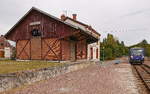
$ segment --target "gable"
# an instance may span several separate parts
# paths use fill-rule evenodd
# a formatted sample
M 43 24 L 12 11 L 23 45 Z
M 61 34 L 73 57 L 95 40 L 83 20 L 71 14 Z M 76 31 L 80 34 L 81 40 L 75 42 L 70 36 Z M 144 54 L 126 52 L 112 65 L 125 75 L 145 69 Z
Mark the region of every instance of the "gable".
M 87 39 L 95 41 L 99 39 L 99 36 L 96 36 L 98 35 L 92 32 L 88 32 L 82 28 L 74 24 L 60 20 L 60 19 L 53 16 L 38 9 L 34 8 L 32 8 L 9 30 L 5 35 L 5 37 L 9 40 L 15 41 L 20 40 L 27 40 L 31 39 L 33 35 L 32 31 L 35 30 L 39 32 L 42 38 L 63 38 L 67 36 L 71 36 L 73 34 L 80 33 L 77 31 L 79 31 L 85 35 L 88 36 Z M 75 32 L 76 31 L 78 32 Z
M 30 39 L 31 35 L 31 29 L 34 29 L 30 26 L 36 27 L 37 25 L 37 27 L 41 32 L 42 30 L 44 35 L 41 37 L 56 37 L 57 35 L 51 32 L 48 31 L 55 31 L 59 34 L 61 32 L 57 32 L 57 31 L 61 31 L 64 27 L 65 25 L 65 29 L 67 29 L 71 31 L 73 30 L 70 29 L 74 29 L 73 32 L 75 29 L 79 29 L 78 28 L 72 25 L 62 21 L 59 19 L 55 17 L 40 10 L 33 7 L 33 8 L 28 11 L 12 28 L 5 34 L 5 37 L 10 40 L 16 41 L 20 39 Z M 66 32 L 68 31 L 66 30 L 65 30 Z M 41 26 L 38 26 L 39 25 Z

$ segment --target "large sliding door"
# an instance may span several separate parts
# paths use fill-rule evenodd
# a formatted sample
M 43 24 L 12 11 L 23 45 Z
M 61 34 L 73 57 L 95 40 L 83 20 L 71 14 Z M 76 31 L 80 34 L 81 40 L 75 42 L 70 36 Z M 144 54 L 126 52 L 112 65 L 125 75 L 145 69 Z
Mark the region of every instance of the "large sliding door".
M 31 59 L 33 60 L 37 60 L 42 59 L 41 56 L 41 37 L 39 36 L 37 37 L 32 37 L 31 42 Z

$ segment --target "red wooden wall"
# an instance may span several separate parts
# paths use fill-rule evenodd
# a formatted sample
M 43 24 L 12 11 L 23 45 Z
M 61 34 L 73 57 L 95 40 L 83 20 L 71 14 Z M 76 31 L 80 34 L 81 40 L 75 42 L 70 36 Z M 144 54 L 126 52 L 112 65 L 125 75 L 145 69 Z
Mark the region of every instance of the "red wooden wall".
M 72 33 L 76 31 L 75 29 L 61 22 L 47 16 L 35 10 L 32 10 L 16 27 L 12 30 L 11 31 L 6 37 L 7 39 L 15 41 L 19 40 L 23 40 L 30 39 L 32 38 L 31 33 L 31 31 L 35 28 L 37 28 L 40 32 L 41 30 L 42 36 L 42 38 L 55 38 L 53 37 L 58 38 L 64 36 L 70 35 Z M 30 26 L 29 24 L 32 22 L 38 22 L 36 21 L 40 21 L 41 24 L 39 25 Z
M 86 59 L 87 57 L 87 45 L 86 40 L 81 40 L 83 41 L 78 41 L 77 44 L 77 58 L 78 60 L 82 59 Z
M 35 60 L 70 60 L 71 51 L 70 50 L 70 41 L 68 40 L 62 39 L 63 37 L 68 36 L 72 34 L 77 33 L 80 31 L 75 29 L 74 28 L 63 23 L 55 19 L 49 17 L 35 10 L 33 10 L 21 21 L 20 21 L 18 25 L 9 32 L 9 33 L 10 34 L 5 37 L 10 40 L 16 41 L 17 55 L 17 59 L 30 60 L 30 59 Z M 76 57 L 74 57 L 78 60 L 87 58 L 87 44 L 86 39 L 84 39 L 75 42 L 76 49 L 75 53 Z M 33 37 L 31 33 L 31 32 L 33 29 L 37 29 L 41 32 L 41 36 L 39 37 Z M 38 22 L 37 21 L 41 23 L 38 25 L 32 25 L 31 27 L 30 23 L 34 22 Z M 80 35 L 80 38 L 82 38 L 82 35 Z

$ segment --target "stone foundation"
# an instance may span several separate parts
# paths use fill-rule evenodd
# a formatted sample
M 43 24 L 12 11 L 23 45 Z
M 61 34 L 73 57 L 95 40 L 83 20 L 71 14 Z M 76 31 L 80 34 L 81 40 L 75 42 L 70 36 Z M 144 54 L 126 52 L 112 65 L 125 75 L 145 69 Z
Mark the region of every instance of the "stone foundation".
M 80 69 L 87 67 L 92 64 L 94 63 L 77 63 L 75 64 L 66 64 L 62 66 L 53 67 L 40 69 L 37 70 L 27 71 L 20 72 L 7 74 L 1 74 L 0 77 L 0 92 L 1 92 L 14 88 L 27 84 L 30 84 L 38 81 L 45 80 L 46 80 L 52 77 L 62 74 L 74 71 Z

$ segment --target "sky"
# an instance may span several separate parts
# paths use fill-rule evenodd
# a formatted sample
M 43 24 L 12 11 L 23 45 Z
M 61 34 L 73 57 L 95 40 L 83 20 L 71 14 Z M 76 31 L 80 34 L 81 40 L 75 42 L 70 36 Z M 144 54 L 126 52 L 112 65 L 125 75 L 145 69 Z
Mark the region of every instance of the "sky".
M 150 0 L 0 0 L 0 34 L 4 34 L 9 31 L 10 28 L 26 13 L 29 9 L 33 7 L 33 6 L 42 10 L 48 13 L 57 17 L 60 17 L 61 14 L 66 14 L 66 15 L 71 17 L 73 13 L 77 14 L 77 20 L 78 20 L 92 26 L 94 28 L 101 34 L 101 40 L 106 37 L 108 33 L 111 33 L 121 41 L 124 41 L 125 45 L 129 46 L 137 43 L 145 39 L 150 43 Z

